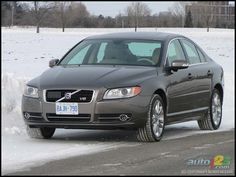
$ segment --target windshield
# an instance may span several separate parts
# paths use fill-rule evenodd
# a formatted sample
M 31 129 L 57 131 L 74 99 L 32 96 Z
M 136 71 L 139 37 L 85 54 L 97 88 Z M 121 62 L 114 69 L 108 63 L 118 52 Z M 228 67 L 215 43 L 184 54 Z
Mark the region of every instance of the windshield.
M 85 40 L 80 43 L 67 54 L 59 64 L 60 65 L 129 65 L 152 66 L 157 66 L 160 62 L 160 57 L 162 45 L 161 41 L 145 40 L 125 40 L 117 39 L 101 40 L 95 39 L 97 40 Z

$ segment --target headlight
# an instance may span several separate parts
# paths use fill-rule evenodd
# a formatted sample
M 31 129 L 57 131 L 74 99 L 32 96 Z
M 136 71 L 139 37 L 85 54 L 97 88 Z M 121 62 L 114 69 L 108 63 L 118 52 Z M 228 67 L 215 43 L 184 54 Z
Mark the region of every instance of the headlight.
M 103 99 L 112 99 L 127 98 L 132 97 L 138 95 L 141 91 L 141 87 L 140 87 L 136 86 L 138 87 L 133 87 L 121 88 L 111 89 L 106 91 L 104 95 Z
M 28 86 L 26 84 L 24 91 L 24 96 L 30 97 L 37 98 L 39 97 L 38 93 L 38 89 L 34 87 Z

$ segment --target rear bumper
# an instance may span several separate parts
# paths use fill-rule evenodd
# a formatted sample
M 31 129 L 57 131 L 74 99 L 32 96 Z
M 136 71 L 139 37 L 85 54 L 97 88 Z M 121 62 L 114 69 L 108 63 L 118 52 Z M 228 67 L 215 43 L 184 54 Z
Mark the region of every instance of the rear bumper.
M 116 100 L 98 101 L 97 102 L 95 98 L 92 102 L 84 104 L 82 103 L 78 104 L 79 106 L 79 115 L 75 116 L 60 116 L 55 114 L 55 103 L 50 103 L 46 102 L 42 99 L 31 98 L 23 96 L 22 99 L 22 113 L 25 123 L 31 127 L 49 127 L 71 129 L 132 129 L 142 127 L 146 122 L 150 98 L 146 96 L 139 96 L 141 95 L 132 98 Z M 128 119 L 125 121 L 121 121 L 119 116 L 123 114 L 128 115 Z

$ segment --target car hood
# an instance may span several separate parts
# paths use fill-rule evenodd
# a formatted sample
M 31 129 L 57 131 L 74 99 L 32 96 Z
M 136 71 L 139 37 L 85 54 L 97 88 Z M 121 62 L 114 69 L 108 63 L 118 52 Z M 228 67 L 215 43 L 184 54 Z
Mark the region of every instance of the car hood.
M 108 88 L 112 88 L 137 85 L 142 82 L 146 79 L 157 76 L 157 72 L 156 67 L 134 66 L 94 66 L 85 65 L 81 66 L 56 66 L 47 70 L 39 77 L 35 79 L 28 83 L 30 85 L 35 86 L 41 89 L 64 88 L 98 88 L 103 87 Z

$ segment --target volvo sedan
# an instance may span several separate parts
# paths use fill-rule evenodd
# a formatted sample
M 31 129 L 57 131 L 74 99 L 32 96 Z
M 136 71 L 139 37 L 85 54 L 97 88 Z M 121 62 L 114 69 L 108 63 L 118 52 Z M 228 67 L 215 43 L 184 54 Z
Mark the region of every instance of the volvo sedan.
M 51 138 L 57 128 L 72 129 L 113 129 L 136 130 L 137 134 L 137 139 L 141 141 L 159 141 L 162 137 L 166 125 L 176 123 L 193 120 L 197 121 L 200 129 L 207 130 L 215 130 L 220 127 L 222 116 L 223 93 L 224 83 L 223 71 L 222 67 L 215 62 L 202 50 L 200 46 L 188 38 L 181 35 L 155 32 L 129 32 L 127 33 L 117 33 L 93 36 L 86 38 L 81 41 L 70 50 L 59 60 L 51 60 L 49 63 L 50 68 L 36 78 L 27 83 L 22 99 L 22 112 L 29 136 L 35 138 Z

